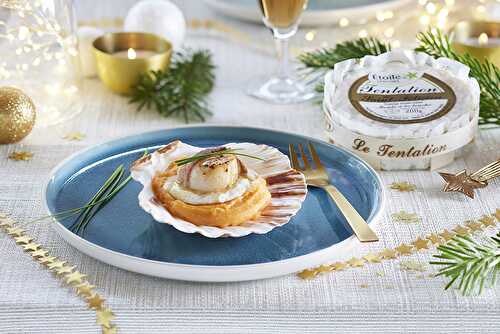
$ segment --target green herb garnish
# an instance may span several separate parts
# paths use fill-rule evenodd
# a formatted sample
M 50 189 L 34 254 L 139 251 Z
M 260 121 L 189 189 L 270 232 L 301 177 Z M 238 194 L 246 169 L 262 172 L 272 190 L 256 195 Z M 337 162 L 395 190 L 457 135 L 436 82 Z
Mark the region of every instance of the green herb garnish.
M 450 278 L 450 282 L 446 285 L 445 289 L 450 288 L 454 282 L 458 281 L 458 287 L 464 295 L 468 295 L 474 292 L 481 293 L 484 287 L 485 283 L 489 281 L 492 286 L 496 284 L 498 274 L 500 271 L 500 233 L 495 237 L 489 237 L 480 243 L 471 239 L 469 236 L 455 236 L 451 241 L 444 245 L 438 247 L 440 254 L 434 256 L 442 260 L 430 262 L 430 264 L 444 266 L 436 275 L 442 275 Z
M 225 148 L 221 150 L 216 152 L 215 152 L 200 154 L 196 154 L 190 157 L 182 159 L 176 160 L 175 162 L 177 166 L 181 166 L 189 163 L 201 160 L 206 158 L 224 155 L 225 154 L 229 154 L 238 156 L 242 156 L 250 158 L 259 160 L 264 161 L 262 158 L 238 152 L 238 151 L 242 149 L 235 149 Z

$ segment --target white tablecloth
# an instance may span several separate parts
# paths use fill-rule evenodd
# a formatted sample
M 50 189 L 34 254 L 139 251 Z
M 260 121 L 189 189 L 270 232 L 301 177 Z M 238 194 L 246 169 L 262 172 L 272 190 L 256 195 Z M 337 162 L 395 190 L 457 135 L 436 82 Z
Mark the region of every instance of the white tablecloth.
M 30 227 L 28 232 L 55 255 L 69 261 L 86 274 L 117 315 L 116 323 L 122 333 L 327 333 L 338 332 L 389 333 L 500 332 L 500 288 L 488 289 L 479 297 L 463 297 L 455 290 L 443 291 L 445 279 L 428 277 L 436 268 L 430 268 L 423 277 L 416 273 L 400 270 L 400 259 L 323 275 L 305 282 L 294 275 L 260 281 L 226 284 L 201 284 L 158 279 L 132 273 L 106 265 L 80 253 L 65 243 L 52 229 L 48 221 Z M 88 80 L 84 110 L 79 117 L 68 123 L 48 130 L 39 129 L 18 145 L 0 146 L 0 211 L 11 213 L 18 220 L 23 221 L 44 215 L 41 202 L 41 188 L 51 169 L 65 157 L 83 147 L 118 137 L 149 130 L 162 129 L 180 125 L 176 120 L 162 118 L 152 111 L 135 112 L 125 99 L 110 93 L 96 80 Z M 8 237 L 0 233 L 0 333 L 99 333 L 99 327 L 95 323 L 95 313 L 88 310 L 82 300 L 36 263 Z M 200 33 L 189 33 L 188 45 L 208 48 L 213 52 L 217 66 L 217 85 L 211 97 L 212 109 L 216 112 L 208 123 L 231 124 L 268 127 L 322 138 L 323 119 L 319 106 L 304 104 L 290 107 L 264 104 L 245 95 L 243 89 L 247 80 L 258 73 L 271 71 L 275 65 L 272 56 L 217 36 L 208 37 Z M 472 200 L 458 194 L 441 193 L 442 181 L 437 174 L 426 171 L 380 173 L 386 186 L 395 181 L 408 181 L 417 185 L 417 192 L 403 193 L 388 190 L 389 201 L 383 218 L 375 229 L 382 240 L 377 244 L 364 245 L 356 244 L 352 252 L 338 255 L 339 259 L 346 259 L 414 240 L 418 236 L 441 231 L 469 219 L 476 219 L 500 207 L 500 181 L 495 180 Z M 477 140 L 460 159 L 445 169 L 452 171 L 463 169 L 475 170 L 499 156 L 500 130 L 483 130 Z M 123 15 L 132 1 L 81 1 L 76 2 L 81 19 Z M 234 25 L 245 31 L 268 37 L 259 27 L 240 23 L 218 16 L 206 8 L 201 1 L 178 1 L 189 18 L 216 18 Z M 393 222 L 391 214 L 403 209 L 423 216 L 422 223 L 407 225 Z M 5 158 L 16 148 L 35 152 L 33 161 L 15 162 Z M 69 142 L 60 138 L 73 130 L 87 134 L 82 142 Z M 429 261 L 434 251 L 426 251 L 406 258 L 424 263 Z

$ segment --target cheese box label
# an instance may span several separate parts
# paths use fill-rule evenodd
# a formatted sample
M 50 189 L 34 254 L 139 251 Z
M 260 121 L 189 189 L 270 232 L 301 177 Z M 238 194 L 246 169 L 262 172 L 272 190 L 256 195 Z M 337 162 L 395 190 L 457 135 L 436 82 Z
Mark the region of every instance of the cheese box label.
M 428 73 L 409 70 L 407 71 L 395 71 L 373 72 L 358 78 L 349 89 L 349 100 L 356 110 L 368 118 L 385 123 L 402 124 L 421 123 L 433 120 L 443 116 L 451 110 L 456 102 L 456 95 L 449 85 Z

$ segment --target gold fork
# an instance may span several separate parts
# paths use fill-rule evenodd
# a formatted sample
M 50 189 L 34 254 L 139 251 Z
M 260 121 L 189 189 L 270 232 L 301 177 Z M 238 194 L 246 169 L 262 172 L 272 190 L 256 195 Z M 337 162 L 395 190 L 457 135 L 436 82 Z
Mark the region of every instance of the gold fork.
M 366 242 L 379 241 L 378 237 L 356 210 L 335 186 L 330 183 L 329 176 L 326 170 L 322 164 L 318 155 L 313 145 L 309 143 L 309 150 L 315 166 L 310 162 L 301 144 L 297 144 L 302 158 L 303 164 L 303 168 L 301 168 L 294 145 L 289 144 L 290 159 L 292 163 L 292 167 L 297 170 L 302 172 L 305 176 L 307 185 L 324 189 L 330 196 L 345 217 L 357 238 L 362 242 Z

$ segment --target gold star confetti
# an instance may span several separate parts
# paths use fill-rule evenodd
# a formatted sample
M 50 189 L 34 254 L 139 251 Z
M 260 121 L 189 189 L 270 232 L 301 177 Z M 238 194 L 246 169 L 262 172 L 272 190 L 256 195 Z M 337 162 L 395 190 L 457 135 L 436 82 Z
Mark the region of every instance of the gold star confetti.
M 443 173 L 439 173 L 446 183 L 443 189 L 444 192 L 461 192 L 470 198 L 474 198 L 474 189 L 486 187 L 487 183 L 477 181 L 473 179 L 464 170 L 456 174 Z
M 79 141 L 83 140 L 86 136 L 85 134 L 77 131 L 78 132 L 72 132 L 67 134 L 62 138 L 71 141 Z
M 418 250 L 427 249 L 429 249 L 429 240 L 425 239 L 423 239 L 419 237 L 411 244 Z
M 485 215 L 479 219 L 479 223 L 480 222 L 486 227 L 495 227 L 496 224 L 495 223 L 494 218 L 490 216 Z
M 36 244 L 36 243 L 31 242 L 27 244 L 20 246 L 26 251 L 35 251 L 39 249 L 40 248 L 40 244 Z
M 103 308 L 105 309 L 99 309 L 96 313 L 97 319 L 96 323 L 107 328 L 111 328 L 111 320 L 113 320 L 115 316 L 112 311 L 108 308 Z
M 0 227 L 5 228 L 12 228 L 14 223 L 15 222 L 11 219 L 7 217 L 3 217 L 0 221 Z
M 408 182 L 404 181 L 405 182 L 394 182 L 390 185 L 390 189 L 397 190 L 401 192 L 411 192 L 415 190 L 416 190 L 416 185 L 412 184 Z
M 482 224 L 472 220 L 468 221 L 466 221 L 465 224 L 470 231 L 474 232 L 481 231 L 483 230 L 483 226 Z
M 339 271 L 343 270 L 347 268 L 347 264 L 342 262 L 336 262 L 330 265 L 336 270 L 334 271 Z
M 413 247 L 405 244 L 402 244 L 394 249 L 401 255 L 411 255 L 413 252 Z
M 360 267 L 364 265 L 366 261 L 363 259 L 358 258 L 354 257 L 345 262 L 347 262 L 351 267 Z
M 25 231 L 24 229 L 13 227 L 9 228 L 7 228 L 7 234 L 11 236 L 14 236 L 19 237 L 23 235 Z
M 464 226 L 457 225 L 452 231 L 456 233 L 457 235 L 464 236 L 469 234 L 469 230 L 468 229 L 463 227 Z
M 31 253 L 31 256 L 35 258 L 47 256 L 48 255 L 48 251 L 40 248 L 41 249 L 35 250 L 35 251 Z
M 408 224 L 420 223 L 421 222 L 421 218 L 415 213 L 408 213 L 402 210 L 400 212 L 392 214 L 392 218 L 397 222 Z
M 43 265 L 47 265 L 53 263 L 57 258 L 53 256 L 45 256 L 37 259 L 38 262 Z
M 23 235 L 24 236 L 15 237 L 14 239 L 17 245 L 18 244 L 26 244 L 30 243 L 33 239 L 31 237 Z
M 318 271 L 316 270 L 305 269 L 298 274 L 300 278 L 305 279 L 310 279 L 314 277 L 318 274 Z
M 117 327 L 113 325 L 112 324 L 109 328 L 105 327 L 102 328 L 102 334 L 117 334 Z
M 75 266 L 71 266 L 65 265 L 59 268 L 55 269 L 56 276 L 59 276 L 69 274 L 77 267 Z
M 366 284 L 360 284 L 360 288 L 368 288 L 369 286 L 369 285 L 365 283 Z
M 452 239 L 455 235 L 456 234 L 449 231 L 446 228 L 442 233 L 438 233 L 440 234 L 438 235 L 446 241 L 448 241 Z
M 47 264 L 47 266 L 51 271 L 55 269 L 56 270 L 62 267 L 66 264 L 66 261 L 58 261 L 60 260 Z
M 322 273 L 330 271 L 334 270 L 333 269 L 331 266 L 327 265 L 320 265 L 317 269 L 318 272 Z
M 444 242 L 443 241 L 440 236 L 435 233 L 432 233 L 425 238 L 430 241 L 433 245 L 440 245 Z
M 88 275 L 83 274 L 78 271 L 75 271 L 65 276 L 65 282 L 68 284 L 74 284 L 72 283 L 80 284 L 83 282 L 83 278 L 84 278 Z
M 91 297 L 93 293 L 93 288 L 94 290 L 95 286 L 90 284 L 90 283 L 85 281 L 81 284 L 76 285 L 75 287 L 78 295 L 80 296 Z
M 385 275 L 386 274 L 382 271 L 377 271 L 376 274 L 378 277 L 384 277 Z
M 367 261 L 371 263 L 380 263 L 382 259 L 381 260 L 380 256 L 372 253 L 369 253 L 366 255 L 362 257 Z
M 34 155 L 32 152 L 26 151 L 14 151 L 7 157 L 10 159 L 16 161 L 28 161 L 32 159 Z
M 404 261 L 400 262 L 401 271 L 402 270 L 408 271 L 425 272 L 427 269 L 427 267 L 423 264 L 416 261 L 410 260 L 406 261 Z
M 93 309 L 100 310 L 105 300 L 101 298 L 98 294 L 94 294 L 93 296 L 87 299 L 88 307 L 89 309 Z
M 395 259 L 397 255 L 397 252 L 395 250 L 386 248 L 377 255 L 381 256 L 384 259 Z

